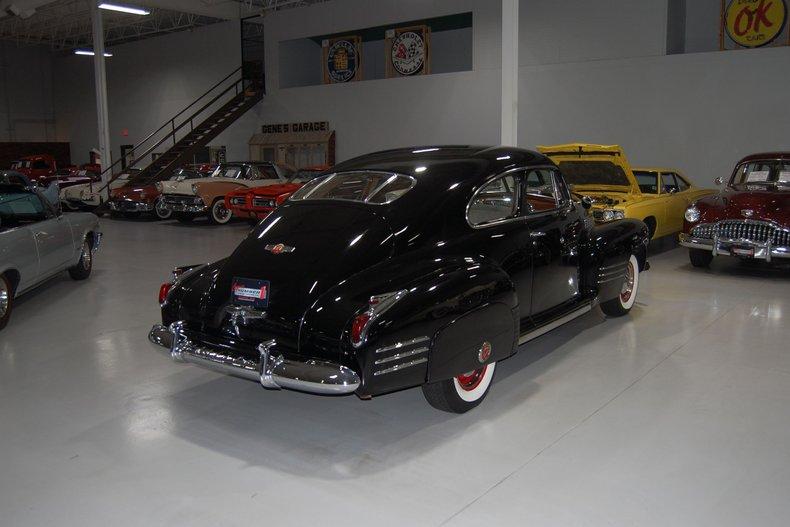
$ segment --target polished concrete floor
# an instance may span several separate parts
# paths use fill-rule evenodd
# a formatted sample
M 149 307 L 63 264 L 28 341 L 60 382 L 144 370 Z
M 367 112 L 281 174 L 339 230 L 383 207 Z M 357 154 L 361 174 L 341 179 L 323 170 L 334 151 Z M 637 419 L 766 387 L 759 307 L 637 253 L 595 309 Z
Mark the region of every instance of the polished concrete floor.
M 519 355 L 500 364 L 489 398 L 473 412 L 459 416 L 438 412 L 425 403 L 419 388 L 363 402 L 355 397 L 323 398 L 291 392 L 267 392 L 255 384 L 175 363 L 146 341 L 147 330 L 158 319 L 157 289 L 174 265 L 207 261 L 226 255 L 247 232 L 246 224 L 221 227 L 104 220 L 105 240 L 89 282 L 77 283 L 63 275 L 19 301 L 10 326 L 0 334 L 0 525 L 156 526 L 277 525 L 577 525 L 701 526 L 788 525 L 790 511 L 790 272 L 744 266 L 733 260 L 719 260 L 709 272 L 690 268 L 685 251 L 677 248 L 652 256 L 652 270 L 643 274 L 637 304 L 630 317 L 606 320 L 597 310 L 521 348 Z

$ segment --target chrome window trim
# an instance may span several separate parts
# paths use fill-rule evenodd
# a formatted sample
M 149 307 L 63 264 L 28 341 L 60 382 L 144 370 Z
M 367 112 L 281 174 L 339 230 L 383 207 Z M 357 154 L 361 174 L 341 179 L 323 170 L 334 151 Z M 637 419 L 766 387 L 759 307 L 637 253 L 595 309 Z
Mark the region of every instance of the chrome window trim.
M 538 165 L 536 166 L 520 167 L 512 168 L 500 173 L 483 183 L 474 193 L 467 204 L 465 210 L 465 218 L 468 225 L 473 229 L 477 230 L 518 221 L 524 221 L 528 219 L 541 217 L 562 211 L 568 204 L 560 204 L 558 198 L 557 175 L 562 173 L 556 166 L 548 165 Z M 553 179 L 553 186 L 555 190 L 555 202 L 558 206 L 550 210 L 526 214 L 523 213 L 520 201 L 521 193 L 521 184 L 518 185 L 517 206 L 516 216 L 509 218 L 505 218 L 475 225 L 469 219 L 469 210 L 480 192 L 490 183 L 508 175 L 512 173 L 521 171 L 525 173 L 531 170 L 538 170 L 543 169 L 552 171 L 555 176 Z
M 379 206 L 391 204 L 413 189 L 417 182 L 416 178 L 410 175 L 397 172 L 373 170 L 358 169 L 340 172 L 334 172 L 314 179 L 308 182 L 316 181 L 318 182 L 310 192 L 304 196 L 293 200 L 295 202 L 308 201 L 338 201 L 356 203 Z M 333 178 L 336 176 L 352 175 L 355 174 L 377 174 L 389 176 L 386 181 L 375 188 L 365 200 L 355 200 L 339 198 L 311 198 L 312 194 Z M 403 194 L 392 200 L 379 203 L 372 203 L 368 200 L 374 196 L 386 185 L 393 176 L 407 178 L 411 183 L 409 187 Z M 289 199 L 293 199 L 293 194 Z

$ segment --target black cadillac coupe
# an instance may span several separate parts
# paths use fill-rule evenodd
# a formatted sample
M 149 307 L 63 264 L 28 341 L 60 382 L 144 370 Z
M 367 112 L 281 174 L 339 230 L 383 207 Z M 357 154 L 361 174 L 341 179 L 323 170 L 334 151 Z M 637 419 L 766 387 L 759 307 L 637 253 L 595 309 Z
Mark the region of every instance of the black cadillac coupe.
M 358 157 L 336 166 L 332 173 L 308 183 L 256 227 L 229 257 L 210 264 L 178 268 L 160 291 L 162 322 L 152 328 L 149 340 L 169 348 L 172 358 L 260 382 L 264 387 L 293 389 L 320 394 L 354 394 L 365 398 L 420 385 L 429 403 L 442 410 L 463 413 L 479 404 L 490 388 L 497 362 L 508 358 L 523 343 L 599 306 L 607 316 L 624 316 L 634 305 L 641 271 L 645 270 L 648 230 L 642 222 L 626 219 L 595 227 L 586 215 L 587 202 L 575 202 L 556 165 L 539 153 L 502 147 L 448 146 L 391 150 Z

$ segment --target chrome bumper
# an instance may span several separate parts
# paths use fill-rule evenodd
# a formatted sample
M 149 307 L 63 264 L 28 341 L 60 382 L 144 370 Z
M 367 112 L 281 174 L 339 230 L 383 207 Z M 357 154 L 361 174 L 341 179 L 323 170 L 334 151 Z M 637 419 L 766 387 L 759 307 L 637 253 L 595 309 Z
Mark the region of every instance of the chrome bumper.
M 203 202 L 201 198 L 192 198 L 191 201 L 177 198 L 173 199 L 166 196 L 162 200 L 161 205 L 163 209 L 172 211 L 173 212 L 179 212 L 200 213 L 208 210 L 208 206 Z
M 360 379 L 356 372 L 344 366 L 328 362 L 314 360 L 300 361 L 288 359 L 275 353 L 276 342 L 272 340 L 259 344 L 257 349 L 260 355 L 259 361 L 252 361 L 243 357 L 230 355 L 203 346 L 188 339 L 184 333 L 183 322 L 174 322 L 169 328 L 159 324 L 153 326 L 149 334 L 149 341 L 170 349 L 171 358 L 178 362 L 189 362 L 219 372 L 259 382 L 264 388 L 277 389 L 283 388 L 317 394 L 334 395 L 354 393 L 360 385 Z
M 734 256 L 764 260 L 769 262 L 774 258 L 790 258 L 790 247 L 780 246 L 774 246 L 769 242 L 760 242 L 744 239 L 721 238 L 717 237 L 713 239 L 697 238 L 682 232 L 679 236 L 679 244 L 684 247 L 695 249 L 711 251 L 714 256 Z M 743 251 L 739 255 L 739 251 Z
M 152 212 L 155 208 L 153 204 L 143 202 L 139 202 L 131 200 L 124 200 L 120 201 L 109 201 L 109 207 L 112 211 L 121 212 Z

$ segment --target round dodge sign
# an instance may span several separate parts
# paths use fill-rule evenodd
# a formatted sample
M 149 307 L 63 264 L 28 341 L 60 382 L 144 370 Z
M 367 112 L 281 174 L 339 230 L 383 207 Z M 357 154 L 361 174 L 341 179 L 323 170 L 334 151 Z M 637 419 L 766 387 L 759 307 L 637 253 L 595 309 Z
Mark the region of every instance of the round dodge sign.
M 787 16 L 787 8 L 785 0 L 731 0 L 725 13 L 725 23 L 728 36 L 737 44 L 743 47 L 753 48 L 767 45 L 776 39 L 783 31 Z
M 401 75 L 407 76 L 416 74 L 420 72 L 425 64 L 426 50 L 425 41 L 421 35 L 412 31 L 406 31 L 397 36 L 397 38 L 392 42 L 391 57 L 393 68 Z

